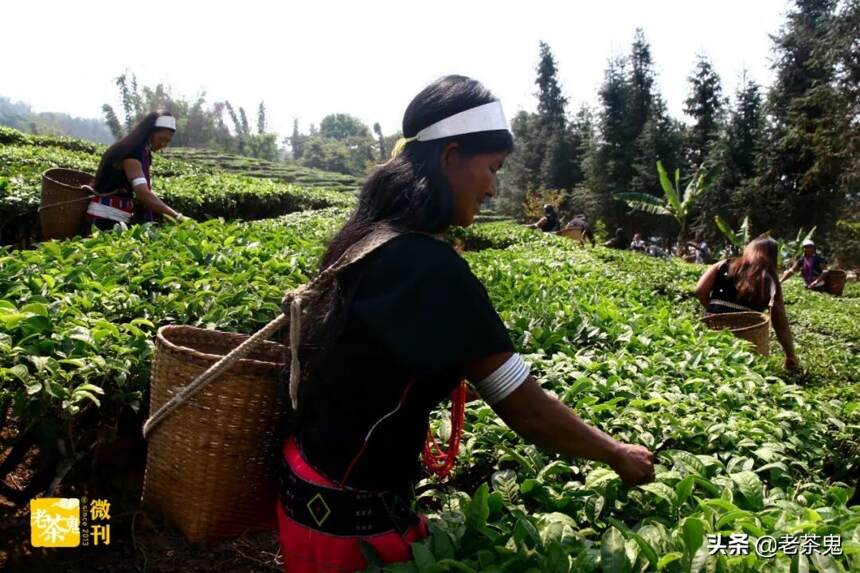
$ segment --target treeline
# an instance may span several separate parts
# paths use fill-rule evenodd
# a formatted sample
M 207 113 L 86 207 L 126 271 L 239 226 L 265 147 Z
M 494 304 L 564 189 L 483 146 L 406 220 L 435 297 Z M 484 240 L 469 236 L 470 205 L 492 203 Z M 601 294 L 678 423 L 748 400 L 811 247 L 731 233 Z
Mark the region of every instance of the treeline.
M 139 86 L 134 74 L 123 74 L 116 79 L 122 110 L 122 120 L 112 106 L 104 103 L 103 110 L 106 123 L 116 138 L 122 137 L 141 118 L 152 110 L 162 108 L 168 110 L 177 117 L 177 131 L 170 145 L 211 149 L 273 161 L 291 159 L 303 166 L 358 176 L 364 175 L 384 158 L 386 149 L 390 150 L 399 135 L 384 136 L 378 123 L 373 126 L 373 135 L 367 125 L 351 115 L 341 113 L 328 115 L 321 120 L 319 127 L 311 123 L 308 134 L 299 132 L 298 120 L 294 120 L 292 135 L 284 137 L 279 148 L 277 135 L 268 131 L 265 105 L 262 101 L 257 108 L 256 124 L 253 128 L 244 107 L 235 108 L 229 101 L 217 101 L 208 106 L 203 94 L 193 101 L 175 97 L 161 84 L 154 87 Z
M 298 121 L 294 120 L 292 135 L 284 139 L 284 144 L 292 159 L 307 167 L 360 176 L 367 174 L 374 166 L 387 160 L 389 154 L 400 134 L 384 136 L 379 122 L 374 124 L 372 135 L 369 128 L 357 118 L 348 114 L 339 113 L 329 115 L 323 118 L 318 128 L 312 124 L 307 134 L 299 132 Z
M 744 75 L 735 94 L 725 94 L 720 79 L 707 55 L 697 55 L 688 79 L 688 95 L 684 103 L 685 122 L 670 116 L 655 83 L 654 63 L 645 33 L 637 29 L 628 55 L 610 59 L 600 89 L 597 109 L 581 106 L 574 114 L 558 80 L 556 61 L 549 46 L 541 42 L 536 82 L 537 113 L 520 112 L 511 121 L 518 147 L 507 163 L 496 208 L 514 216 L 529 217 L 533 208 L 547 201 L 559 205 L 564 216 L 581 211 L 610 228 L 620 227 L 674 237 L 680 224 L 673 218 L 634 211 L 616 196 L 633 192 L 663 197 L 655 166 L 659 159 L 671 174 L 679 168 L 683 186 L 701 168 L 710 175 L 710 181 L 693 203 L 687 224 L 691 233 L 711 241 L 720 239 L 714 220 L 718 215 L 734 227 L 748 216 L 754 231 L 793 236 L 799 228 L 818 227 L 817 237 L 827 237 L 834 248 L 847 243 L 860 215 L 858 192 L 860 172 L 860 0 L 796 0 L 783 27 L 773 38 L 775 82 L 766 89 Z
M 104 104 L 102 108 L 106 124 L 116 139 L 122 138 L 143 116 L 156 109 L 166 109 L 176 116 L 177 131 L 170 145 L 207 148 L 274 161 L 280 159 L 281 153 L 278 147 L 276 134 L 268 132 L 265 105 L 261 101 L 257 110 L 256 127 L 253 131 L 244 107 L 235 108 L 229 101 L 219 101 L 207 106 L 204 93 L 193 100 L 173 96 L 161 83 L 154 87 L 138 86 L 135 75 L 126 73 L 116 78 L 122 110 L 122 120 L 110 104 Z
M 111 143 L 115 140 L 104 122 L 96 119 L 73 117 L 64 113 L 42 112 L 33 112 L 30 106 L 23 102 L 13 102 L 10 98 L 0 96 L 0 125 L 10 127 L 26 133 L 38 135 L 60 136 L 65 135 L 85 139 L 104 144 Z

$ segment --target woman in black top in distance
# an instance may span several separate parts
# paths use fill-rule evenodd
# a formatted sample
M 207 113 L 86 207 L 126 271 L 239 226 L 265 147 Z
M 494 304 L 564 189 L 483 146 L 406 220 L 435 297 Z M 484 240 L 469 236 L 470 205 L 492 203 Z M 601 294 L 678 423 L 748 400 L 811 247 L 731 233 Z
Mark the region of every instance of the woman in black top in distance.
M 398 236 L 346 270 L 303 320 L 300 352 L 302 368 L 297 407 L 285 445 L 294 440 L 307 463 L 338 488 L 400 492 L 407 496 L 420 475 L 419 456 L 427 432 L 430 411 L 449 395 L 463 377 L 472 382 L 501 418 L 522 437 L 551 452 L 607 462 L 628 485 L 653 479 L 653 455 L 644 447 L 621 443 L 580 420 L 567 406 L 543 391 L 519 357 L 484 288 L 465 262 L 440 236 L 451 226 L 469 226 L 485 201 L 496 194 L 496 174 L 513 147 L 512 136 L 503 122 L 439 137 L 454 116 L 498 105 L 496 98 L 479 83 L 463 76 L 446 76 L 421 91 L 407 107 L 402 127 L 407 141 L 401 152 L 370 175 L 362 190 L 357 209 L 331 241 L 320 263 L 321 270 L 332 264 L 347 249 L 382 221 L 408 232 Z M 324 554 L 330 563 L 335 550 L 327 552 L 326 528 L 286 521 L 280 516 L 281 542 L 287 570 L 298 569 Z M 287 532 L 320 545 L 314 554 L 292 542 Z M 506 373 L 504 388 L 497 374 Z
M 145 206 L 147 220 L 152 220 L 152 214 L 163 214 L 180 221 L 183 216 L 163 202 L 152 190 L 150 171 L 153 151 L 158 151 L 166 147 L 172 139 L 176 129 L 175 119 L 169 111 L 159 110 L 150 113 L 137 123 L 130 133 L 109 147 L 101 158 L 93 184 L 94 191 L 99 194 L 111 194 L 110 196 L 93 199 L 88 206 L 87 214 L 81 230 L 86 237 L 94 226 L 106 231 L 119 222 L 129 223 L 133 214 L 135 199 Z
M 544 204 L 543 209 L 544 215 L 535 223 L 527 226 L 534 228 L 539 229 L 545 232 L 557 232 L 560 227 L 560 219 L 554 207 L 550 204 Z
M 700 278 L 696 287 L 696 296 L 708 314 L 749 311 L 763 312 L 771 306 L 771 321 L 779 342 L 785 351 L 785 368 L 799 368 L 799 362 L 795 352 L 792 334 L 788 321 L 780 282 L 777 276 L 777 242 L 770 238 L 759 238 L 748 244 L 740 257 L 720 261 L 710 266 Z

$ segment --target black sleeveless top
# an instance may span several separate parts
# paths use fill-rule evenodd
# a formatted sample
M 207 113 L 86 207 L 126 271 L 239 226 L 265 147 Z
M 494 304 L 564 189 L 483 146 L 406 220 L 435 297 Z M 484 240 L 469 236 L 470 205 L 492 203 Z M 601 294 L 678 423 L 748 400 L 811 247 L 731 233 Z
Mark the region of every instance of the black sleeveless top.
M 420 476 L 419 456 L 427 433 L 430 411 L 449 395 L 463 377 L 460 367 L 481 357 L 514 351 L 507 329 L 493 307 L 484 286 L 448 243 L 426 235 L 411 233 L 398 236 L 346 270 L 338 279 L 348 302 L 344 329 L 317 373 L 300 384 L 295 424 L 298 442 L 309 463 L 322 474 L 341 485 L 368 490 L 407 491 Z
M 560 223 L 559 218 L 555 215 L 545 215 L 546 219 L 544 226 L 540 229 L 545 232 L 555 232 L 559 230 Z
M 723 301 L 737 305 L 743 306 L 750 310 L 762 312 L 768 308 L 769 296 L 764 304 L 757 302 L 746 300 L 741 300 L 733 279 L 729 277 L 729 266 L 730 261 L 726 260 L 721 265 L 717 276 L 709 296 L 710 303 L 707 308 L 708 312 L 713 313 L 736 312 L 743 310 L 714 303 L 715 300 Z
M 103 176 L 101 181 L 95 190 L 98 193 L 108 193 L 116 190 L 115 197 L 133 198 L 133 189 L 129 180 L 122 166 L 122 161 L 126 159 L 135 159 L 141 162 L 143 173 L 147 181 L 147 184 L 151 185 L 150 174 L 150 170 L 152 159 L 151 151 L 148 144 L 128 154 L 119 160 L 116 165 L 108 165 Z

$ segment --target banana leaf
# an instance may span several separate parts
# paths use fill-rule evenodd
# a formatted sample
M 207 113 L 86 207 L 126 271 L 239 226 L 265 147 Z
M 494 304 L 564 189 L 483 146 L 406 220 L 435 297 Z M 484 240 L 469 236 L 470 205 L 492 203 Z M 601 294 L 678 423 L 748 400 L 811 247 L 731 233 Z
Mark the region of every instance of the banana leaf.
M 666 201 L 673 212 L 678 213 L 682 211 L 682 206 L 677 187 L 674 186 L 673 186 L 661 161 L 657 160 L 657 168 L 661 185 L 662 188 L 666 197 Z M 675 176 L 676 178 L 676 186 L 677 186 L 679 179 L 679 170 L 676 170 Z
M 668 207 L 664 201 L 657 197 L 644 193 L 621 193 L 613 195 L 615 199 L 626 202 L 631 208 L 651 214 L 674 216 L 673 211 Z

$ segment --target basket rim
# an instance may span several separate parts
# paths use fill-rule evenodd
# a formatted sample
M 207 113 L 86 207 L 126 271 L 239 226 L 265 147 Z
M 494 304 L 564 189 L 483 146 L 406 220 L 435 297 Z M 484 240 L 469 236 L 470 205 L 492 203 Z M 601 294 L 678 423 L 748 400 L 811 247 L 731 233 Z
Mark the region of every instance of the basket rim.
M 211 329 L 207 329 L 186 325 L 171 325 L 160 326 L 156 335 L 157 342 L 170 352 L 192 357 L 207 362 L 215 362 L 221 359 L 224 355 L 212 354 L 200 351 L 190 347 L 175 343 L 168 339 L 166 335 L 173 331 L 192 331 L 225 334 L 234 337 L 247 337 L 247 335 Z M 263 369 L 282 368 L 284 363 L 264 361 L 246 357 L 239 360 L 236 364 L 246 367 L 252 367 L 256 369 Z M 274 345 L 280 349 L 286 350 L 285 346 L 275 341 L 267 340 L 262 345 Z
M 54 176 L 59 173 L 71 173 L 84 175 L 93 180 L 94 175 L 88 172 L 75 169 L 59 167 L 54 167 L 44 171 L 42 174 L 42 178 L 50 181 L 55 184 L 77 190 L 81 190 L 81 186 L 68 185 L 68 183 L 55 179 Z
M 770 323 L 770 317 L 768 314 L 754 311 L 738 311 L 740 312 L 726 313 L 716 313 L 708 314 L 700 318 L 701 321 L 707 323 L 707 319 L 717 316 L 730 315 L 736 316 L 743 315 L 747 316 L 756 315 L 760 320 L 758 323 L 747 326 L 733 328 L 729 328 L 734 332 L 744 332 L 752 329 L 761 328 L 762 326 Z

